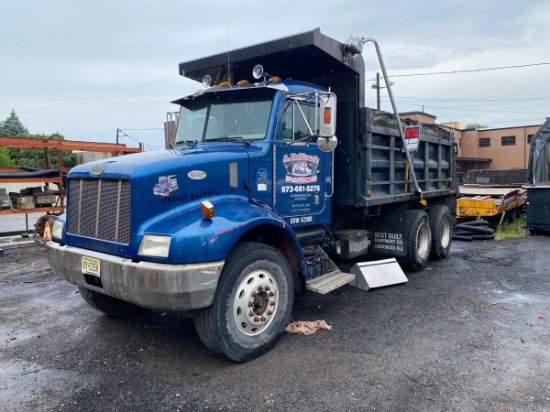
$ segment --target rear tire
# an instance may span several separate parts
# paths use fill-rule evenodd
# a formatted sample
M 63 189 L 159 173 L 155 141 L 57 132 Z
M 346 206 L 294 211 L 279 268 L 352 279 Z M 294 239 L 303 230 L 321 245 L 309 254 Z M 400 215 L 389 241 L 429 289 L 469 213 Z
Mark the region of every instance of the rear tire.
M 202 342 L 212 351 L 236 362 L 245 362 L 255 359 L 272 349 L 281 337 L 290 319 L 294 299 L 292 272 L 286 260 L 279 251 L 268 245 L 255 243 L 242 243 L 237 245 L 228 258 L 221 275 L 213 305 L 195 312 L 194 319 L 197 332 Z
M 431 253 L 430 258 L 438 260 L 443 259 L 447 257 L 452 244 L 452 232 L 451 215 L 447 206 L 441 205 L 433 205 L 428 212 L 432 240 Z
M 143 313 L 145 309 L 131 303 L 105 295 L 101 293 L 87 289 L 83 287 L 79 287 L 80 294 L 86 302 L 93 308 L 107 315 L 115 317 L 120 317 L 136 315 Z
M 431 234 L 428 219 L 428 215 L 423 210 L 408 210 L 406 216 L 406 256 L 398 260 L 406 270 L 413 271 L 419 271 L 423 269 L 428 262 L 430 256 L 431 240 Z

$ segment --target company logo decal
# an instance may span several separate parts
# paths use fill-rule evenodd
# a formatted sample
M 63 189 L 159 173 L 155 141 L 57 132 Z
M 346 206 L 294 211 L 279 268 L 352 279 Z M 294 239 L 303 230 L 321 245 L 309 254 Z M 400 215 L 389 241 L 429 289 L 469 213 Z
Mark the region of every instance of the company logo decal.
M 187 175 L 190 179 L 195 180 L 200 180 L 204 179 L 207 175 L 206 172 L 199 170 L 193 170 L 189 172 L 188 173 Z
M 172 175 L 168 176 L 158 176 L 158 183 L 154 187 L 153 191 L 155 196 L 167 196 L 179 188 L 177 182 L 176 175 Z
M 317 181 L 317 169 L 319 165 L 319 157 L 305 154 L 303 153 L 296 154 L 292 153 L 293 154 L 283 156 L 283 163 L 287 171 L 285 181 L 293 183 L 311 183 Z
M 101 175 L 104 171 L 104 170 L 101 166 L 97 165 L 93 166 L 90 172 L 93 176 L 97 176 Z

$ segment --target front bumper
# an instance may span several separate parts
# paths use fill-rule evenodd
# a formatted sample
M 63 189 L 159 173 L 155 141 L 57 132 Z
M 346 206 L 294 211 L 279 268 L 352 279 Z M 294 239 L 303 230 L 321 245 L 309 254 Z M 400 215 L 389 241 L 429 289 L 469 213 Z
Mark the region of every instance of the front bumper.
M 47 258 L 54 272 L 72 284 L 102 293 L 109 296 L 133 303 L 139 306 L 147 308 L 169 310 L 187 310 L 204 308 L 210 306 L 213 302 L 219 277 L 224 264 L 224 260 L 212 262 L 176 265 L 146 262 L 142 261 L 136 262 L 125 258 L 65 245 L 50 241 L 47 245 Z M 101 269 L 99 281 L 94 276 L 82 274 L 82 256 L 100 260 Z

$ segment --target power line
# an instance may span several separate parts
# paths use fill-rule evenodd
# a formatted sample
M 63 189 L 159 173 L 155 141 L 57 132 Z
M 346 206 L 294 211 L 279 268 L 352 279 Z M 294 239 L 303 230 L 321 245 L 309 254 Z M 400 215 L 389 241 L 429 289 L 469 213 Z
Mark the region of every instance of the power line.
M 141 128 L 137 129 L 121 129 L 121 130 L 138 131 L 142 131 L 159 130 L 165 130 L 162 128 Z
M 126 137 L 135 142 L 139 144 L 143 145 L 144 148 L 151 151 L 155 151 L 159 150 L 158 148 L 154 147 L 148 145 L 143 142 L 140 142 L 140 141 L 124 132 L 124 130 L 132 130 L 130 129 L 120 129 L 120 133 L 122 134 L 122 137 Z
M 403 77 L 422 76 L 431 75 L 446 74 L 467 73 L 474 72 L 491 71 L 509 69 L 530 67 L 546 65 L 550 65 L 550 62 L 544 62 L 540 63 L 537 63 L 521 65 L 507 66 L 489 68 L 471 69 L 467 69 L 451 71 L 432 72 L 424 73 L 402 74 L 394 75 L 390 75 L 387 77 Z
M 400 74 L 392 75 L 388 75 L 388 77 L 402 77 L 423 76 L 432 75 L 447 74 L 468 73 L 475 72 L 492 71 L 510 69 L 530 67 L 546 65 L 550 65 L 550 62 L 543 62 L 539 63 L 536 63 L 520 65 L 509 66 L 505 66 L 489 68 L 467 69 L 448 71 L 434 72 L 422 73 Z M 371 82 L 376 80 L 375 78 L 364 81 L 367 82 Z
M 541 100 L 549 100 L 550 97 L 538 97 L 528 98 L 506 99 L 464 99 L 442 98 L 418 97 L 395 96 L 396 99 L 418 100 L 423 101 L 433 101 L 464 102 L 493 102 L 516 101 Z

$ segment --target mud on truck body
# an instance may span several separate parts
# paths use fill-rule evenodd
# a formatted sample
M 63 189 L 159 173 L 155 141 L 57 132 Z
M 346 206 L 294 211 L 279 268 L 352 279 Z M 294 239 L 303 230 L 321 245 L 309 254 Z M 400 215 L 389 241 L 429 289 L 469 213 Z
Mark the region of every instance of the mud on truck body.
M 452 135 L 437 126 L 408 121 L 406 134 L 398 116 L 364 107 L 365 70 L 360 48 L 331 39 L 316 30 L 179 64 L 180 75 L 205 83 L 205 88 L 173 102 L 180 106 L 177 133 L 170 150 L 141 153 L 94 162 L 73 168 L 68 177 L 67 211 L 53 223 L 53 241 L 48 243 L 48 257 L 54 271 L 78 287 L 85 301 L 98 310 L 113 316 L 129 315 L 146 308 L 169 310 L 192 310 L 199 337 L 210 350 L 238 362 L 249 361 L 269 351 L 282 335 L 291 315 L 294 298 L 309 289 L 322 294 L 349 283 L 364 289 L 407 281 L 394 258 L 407 270 L 420 271 L 430 258 L 445 259 L 451 245 L 451 233 L 456 208 L 453 181 L 455 153 Z M 350 261 L 367 254 L 386 259 L 372 263 L 357 263 L 349 271 L 340 270 L 334 260 Z

